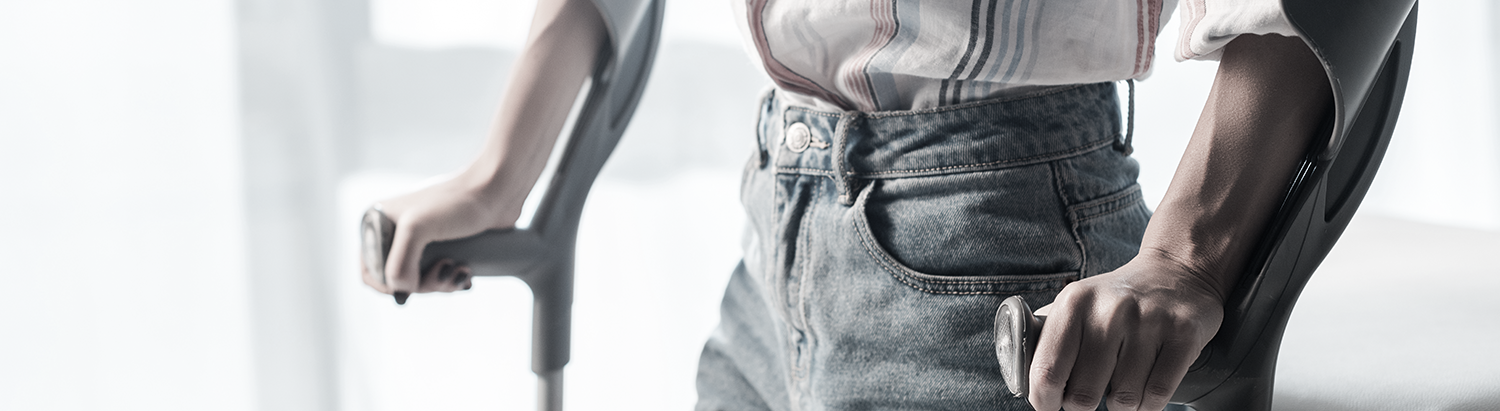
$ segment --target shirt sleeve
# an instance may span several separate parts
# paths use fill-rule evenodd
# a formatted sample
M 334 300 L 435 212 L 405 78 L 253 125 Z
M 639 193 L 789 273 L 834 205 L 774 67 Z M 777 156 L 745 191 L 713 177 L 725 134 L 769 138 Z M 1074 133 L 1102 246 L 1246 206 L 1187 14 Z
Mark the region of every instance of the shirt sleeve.
M 1280 0 L 1180 0 L 1178 10 L 1180 21 L 1179 37 L 1174 57 L 1177 61 L 1194 60 L 1219 60 L 1223 47 L 1241 34 L 1278 34 L 1286 36 L 1296 36 L 1296 32 L 1287 19 Z

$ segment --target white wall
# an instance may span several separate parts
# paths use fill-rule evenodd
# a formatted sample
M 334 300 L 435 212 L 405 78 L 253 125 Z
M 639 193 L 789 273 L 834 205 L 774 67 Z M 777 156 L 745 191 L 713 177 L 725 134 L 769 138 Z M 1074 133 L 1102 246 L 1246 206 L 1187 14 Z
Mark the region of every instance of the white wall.
M 1362 210 L 1416 220 L 1453 226 L 1500 230 L 1500 114 L 1500 45 L 1497 41 L 1500 4 L 1492 0 L 1443 0 L 1421 2 L 1412 72 L 1402 113 L 1384 164 Z
M 0 1 L 0 278 L 6 292 L 0 300 L 0 408 L 16 410 L 248 410 L 254 408 L 244 287 L 231 1 L 223 0 L 148 0 L 125 2 L 102 0 Z
M 156 409 L 255 409 L 261 407 L 253 360 L 244 216 L 234 5 L 228 0 L 140 0 L 126 4 L 103 0 L 0 0 L 0 276 L 8 295 L 0 299 L 0 407 L 31 410 Z M 616 407 L 686 408 L 693 401 L 692 372 L 698 348 L 717 317 L 717 298 L 737 256 L 738 216 L 733 189 L 749 136 L 753 91 L 766 80 L 738 60 L 740 46 L 724 0 L 673 0 L 657 71 L 635 124 L 596 187 L 580 236 L 574 362 L 568 369 L 568 402 L 577 409 Z M 354 281 L 352 234 L 324 247 L 343 253 L 328 257 L 338 317 L 337 401 L 271 398 L 313 409 L 331 404 L 343 409 L 529 409 L 534 400 L 527 360 L 529 306 L 524 286 L 510 280 L 480 281 L 472 292 L 440 297 L 422 296 L 400 309 Z M 1424 2 L 1416 62 L 1398 134 L 1362 213 L 1500 230 L 1500 129 L 1497 125 L 1495 3 L 1482 0 Z M 436 49 L 463 47 L 497 50 L 519 44 L 529 0 L 374 0 L 373 36 L 388 45 Z M 1136 155 L 1143 164 L 1142 183 L 1153 205 L 1164 191 L 1213 76 L 1213 63 L 1174 63 L 1162 52 L 1153 78 L 1140 84 Z M 441 148 L 394 170 L 364 169 L 327 194 L 342 214 L 331 226 L 352 226 L 363 206 L 467 157 L 478 139 L 432 142 Z M 674 65 L 709 55 L 736 74 L 720 79 L 698 78 Z M 1169 45 L 1176 26 L 1162 36 Z

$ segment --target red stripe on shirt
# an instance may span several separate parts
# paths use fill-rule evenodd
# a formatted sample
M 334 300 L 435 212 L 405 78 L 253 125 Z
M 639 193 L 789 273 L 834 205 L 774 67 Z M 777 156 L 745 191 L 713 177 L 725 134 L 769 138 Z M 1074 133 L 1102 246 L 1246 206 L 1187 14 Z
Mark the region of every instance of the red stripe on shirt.
M 840 96 L 825 89 L 809 79 L 797 74 L 776 59 L 771 53 L 766 34 L 762 15 L 769 0 L 752 0 L 751 7 L 747 8 L 750 29 L 758 52 L 768 74 L 778 86 L 789 91 L 800 93 L 818 98 L 844 108 L 849 108 L 853 106 Z
M 1137 76 L 1142 72 L 1143 60 L 1143 53 L 1145 52 L 1146 34 L 1145 26 L 1146 22 L 1145 14 L 1148 8 L 1144 2 L 1148 0 L 1137 0 L 1137 17 L 1138 39 L 1134 65 L 1131 77 L 1133 78 Z
M 1149 16 L 1149 27 L 1147 27 L 1148 34 L 1147 51 L 1145 59 L 1145 66 L 1142 73 L 1149 72 L 1154 59 L 1155 43 L 1159 34 L 1160 16 L 1162 12 L 1163 4 L 1162 0 L 1148 0 L 1150 5 Z
M 869 65 L 875 55 L 894 38 L 896 24 L 893 13 L 893 5 L 887 0 L 870 0 L 870 17 L 875 23 L 875 30 L 869 43 L 857 54 L 853 64 L 846 66 L 845 71 L 842 76 L 845 87 L 861 98 L 860 109 L 867 111 L 874 111 L 878 110 L 873 91 L 868 87 L 869 81 L 867 71 Z

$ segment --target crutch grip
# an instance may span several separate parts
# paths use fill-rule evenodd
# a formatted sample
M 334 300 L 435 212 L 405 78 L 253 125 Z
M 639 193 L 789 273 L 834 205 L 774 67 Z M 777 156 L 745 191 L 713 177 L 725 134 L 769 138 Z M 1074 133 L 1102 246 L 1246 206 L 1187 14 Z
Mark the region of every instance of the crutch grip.
M 533 293 L 533 371 L 540 373 L 561 369 L 569 360 L 569 350 L 573 281 L 571 252 L 565 255 L 558 247 L 548 247 L 536 233 L 529 230 L 506 229 L 485 231 L 469 237 L 431 242 L 424 247 L 419 267 L 424 271 L 441 259 L 449 259 L 469 267 L 474 276 L 514 276 L 526 283 Z M 376 204 L 366 211 L 361 225 L 363 258 L 372 275 L 385 283 L 384 265 L 392 246 L 396 226 Z M 396 296 L 399 304 L 405 296 Z
M 1025 398 L 1029 392 L 1029 369 L 1046 316 L 1037 316 L 1021 296 L 1011 296 L 1002 302 L 996 313 L 994 328 L 996 332 L 996 354 L 1002 369 L 1002 377 L 1012 395 L 1019 398 Z

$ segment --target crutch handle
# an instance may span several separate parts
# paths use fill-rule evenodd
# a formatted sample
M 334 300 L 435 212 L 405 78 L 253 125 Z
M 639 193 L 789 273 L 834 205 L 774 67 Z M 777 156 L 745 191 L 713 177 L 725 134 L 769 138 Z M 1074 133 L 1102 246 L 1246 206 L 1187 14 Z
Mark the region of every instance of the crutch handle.
M 1002 377 L 1012 395 L 1019 398 L 1025 398 L 1029 392 L 1029 371 L 1041 330 L 1045 322 L 1045 316 L 1037 316 L 1021 296 L 1012 296 L 1003 301 L 996 314 L 994 328 L 996 332 L 996 354 L 1002 368 Z
M 450 240 L 431 242 L 424 247 L 419 266 L 424 272 L 442 259 L 450 259 L 459 264 L 468 266 L 473 276 L 511 276 L 519 278 L 529 286 L 533 295 L 533 370 L 539 374 L 559 369 L 569 361 L 568 345 L 570 341 L 572 289 L 572 253 L 558 247 L 549 247 L 535 231 L 522 229 L 488 230 L 472 236 Z M 377 205 L 367 210 L 362 221 L 362 245 L 366 265 L 374 276 L 384 282 L 384 262 L 389 254 L 396 226 Z M 401 303 L 405 296 L 396 295 L 396 300 Z

